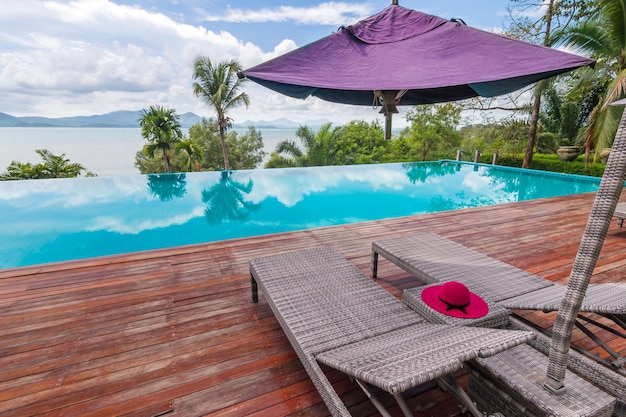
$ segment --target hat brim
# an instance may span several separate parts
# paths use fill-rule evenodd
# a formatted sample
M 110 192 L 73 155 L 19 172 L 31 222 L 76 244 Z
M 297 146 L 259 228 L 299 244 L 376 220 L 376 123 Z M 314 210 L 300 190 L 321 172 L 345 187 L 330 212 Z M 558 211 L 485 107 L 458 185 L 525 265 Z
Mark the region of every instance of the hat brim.
M 469 305 L 465 307 L 466 314 L 458 308 L 449 309 L 447 304 L 440 300 L 439 295 L 441 284 L 424 288 L 421 293 L 421 298 L 424 303 L 436 311 L 442 314 L 457 318 L 466 318 L 470 319 L 481 318 L 488 314 L 489 310 L 488 304 L 481 297 L 470 291 L 469 293 L 470 299 Z

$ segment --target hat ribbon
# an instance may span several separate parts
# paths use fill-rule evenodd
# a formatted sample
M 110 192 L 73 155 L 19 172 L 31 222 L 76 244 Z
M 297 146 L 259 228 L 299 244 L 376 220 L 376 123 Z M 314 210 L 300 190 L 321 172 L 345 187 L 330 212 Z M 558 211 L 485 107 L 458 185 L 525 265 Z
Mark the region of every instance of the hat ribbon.
M 440 301 L 442 301 L 447 306 L 445 311 L 449 311 L 455 309 L 460 311 L 464 314 L 467 314 L 466 307 L 470 305 L 470 302 L 461 305 L 457 305 L 450 303 L 447 301 L 441 298 L 440 294 L 438 297 Z

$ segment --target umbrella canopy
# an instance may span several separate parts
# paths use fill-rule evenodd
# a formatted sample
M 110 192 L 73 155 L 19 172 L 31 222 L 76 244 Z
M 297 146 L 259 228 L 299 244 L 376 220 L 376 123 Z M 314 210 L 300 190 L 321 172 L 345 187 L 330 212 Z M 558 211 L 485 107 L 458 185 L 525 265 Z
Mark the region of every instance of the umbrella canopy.
M 582 66 L 594 64 L 592 60 L 557 50 L 520 41 L 469 27 L 459 21 L 451 21 L 392 4 L 380 12 L 351 26 L 344 27 L 327 37 L 239 73 L 239 77 L 245 77 L 273 90 L 291 97 L 304 99 L 313 96 L 332 102 L 356 105 L 380 105 L 389 122 L 392 113 L 396 113 L 398 105 L 430 104 L 465 99 L 478 96 L 493 97 L 512 92 L 542 79 L 554 76 Z

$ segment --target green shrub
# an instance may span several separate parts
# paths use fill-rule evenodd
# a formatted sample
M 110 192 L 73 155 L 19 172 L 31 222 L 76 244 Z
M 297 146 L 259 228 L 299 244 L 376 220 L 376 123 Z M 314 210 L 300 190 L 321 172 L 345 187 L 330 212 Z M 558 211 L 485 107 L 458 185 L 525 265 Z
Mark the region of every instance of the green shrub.
M 531 169 L 542 170 L 546 171 L 563 173 L 598 177 L 602 177 L 604 171 L 605 165 L 601 163 L 596 163 L 590 162 L 586 165 L 584 161 L 584 156 L 579 156 L 575 161 L 569 162 L 561 161 L 556 154 L 534 154 Z M 522 168 L 523 159 L 523 155 L 519 154 L 517 155 L 500 155 L 498 158 L 498 165 Z M 492 154 L 483 154 L 480 158 L 481 163 L 491 164 L 493 156 Z

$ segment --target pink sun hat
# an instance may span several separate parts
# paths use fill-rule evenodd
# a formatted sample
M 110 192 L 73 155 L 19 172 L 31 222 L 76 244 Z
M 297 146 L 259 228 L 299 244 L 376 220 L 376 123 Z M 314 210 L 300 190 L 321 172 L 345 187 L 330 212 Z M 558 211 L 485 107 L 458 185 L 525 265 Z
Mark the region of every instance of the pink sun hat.
M 450 281 L 441 285 L 431 286 L 424 289 L 421 293 L 421 298 L 424 303 L 436 311 L 443 314 L 458 318 L 469 318 L 473 319 L 483 317 L 488 314 L 489 308 L 485 300 L 476 294 L 470 291 L 464 284 L 454 281 Z

